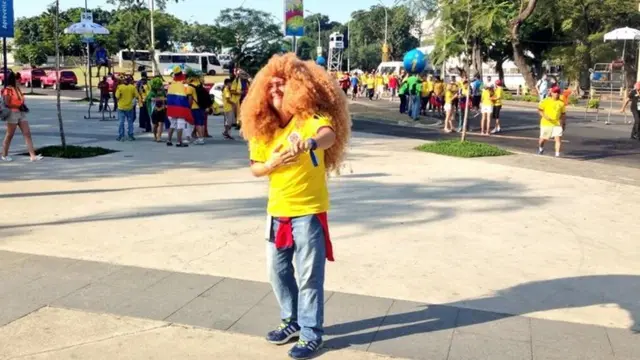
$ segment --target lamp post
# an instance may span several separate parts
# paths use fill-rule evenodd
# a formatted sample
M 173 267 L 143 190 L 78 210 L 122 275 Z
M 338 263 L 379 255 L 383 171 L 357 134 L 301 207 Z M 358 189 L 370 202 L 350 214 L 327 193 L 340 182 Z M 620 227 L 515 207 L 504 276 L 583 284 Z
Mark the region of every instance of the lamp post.
M 309 10 L 306 10 L 304 11 L 312 15 L 317 15 L 318 31 L 317 53 L 318 58 L 319 57 L 322 56 L 321 36 L 321 30 L 320 15 Z
M 152 71 L 152 73 L 155 77 L 156 73 L 155 49 L 155 34 L 154 21 L 155 1 L 153 0 L 149 0 L 150 18 L 150 31 L 151 43 L 150 52 Z
M 382 52 L 382 61 L 388 61 L 388 10 L 387 8 L 381 0 L 377 0 L 383 8 L 385 12 L 385 25 L 384 42 Z

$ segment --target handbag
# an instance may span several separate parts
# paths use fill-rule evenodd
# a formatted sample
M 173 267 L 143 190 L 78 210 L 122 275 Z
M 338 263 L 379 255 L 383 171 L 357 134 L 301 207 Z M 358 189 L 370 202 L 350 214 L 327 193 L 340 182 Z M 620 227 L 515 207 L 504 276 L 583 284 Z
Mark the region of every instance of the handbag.
M 2 96 L 0 96 L 0 121 L 7 121 L 11 114 L 11 110 L 7 107 L 6 106 L 4 102 L 4 97 Z

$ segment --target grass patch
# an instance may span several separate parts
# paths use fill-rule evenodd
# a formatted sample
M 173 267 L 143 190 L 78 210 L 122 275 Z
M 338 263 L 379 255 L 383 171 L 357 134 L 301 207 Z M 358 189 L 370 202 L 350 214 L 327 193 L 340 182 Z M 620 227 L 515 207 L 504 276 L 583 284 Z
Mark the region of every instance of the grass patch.
M 462 142 L 458 140 L 443 140 L 438 142 L 424 144 L 416 148 L 416 150 L 443 155 L 465 158 L 484 157 L 510 155 L 511 153 L 505 150 L 495 146 L 483 143 L 466 141 Z
M 64 150 L 59 144 L 55 146 L 48 146 L 37 149 L 36 153 L 40 154 L 46 157 L 50 157 L 72 159 L 78 159 L 94 157 L 114 153 L 117 151 L 100 147 L 87 147 L 83 146 L 67 145 Z M 29 155 L 26 153 L 22 155 Z

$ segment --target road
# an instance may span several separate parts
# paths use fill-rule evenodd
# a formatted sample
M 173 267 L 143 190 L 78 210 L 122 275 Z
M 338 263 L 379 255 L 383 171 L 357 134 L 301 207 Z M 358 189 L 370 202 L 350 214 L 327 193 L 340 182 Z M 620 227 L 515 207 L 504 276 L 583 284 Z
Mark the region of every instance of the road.
M 565 157 L 579 160 L 605 162 L 618 165 L 640 168 L 640 142 L 629 139 L 631 125 L 625 122 L 632 118 L 613 111 L 610 117 L 611 125 L 605 125 L 605 121 L 609 118 L 607 111 L 597 114 L 572 110 L 567 113 L 567 129 L 565 135 L 563 155 Z M 506 106 L 502 111 L 501 118 L 503 133 L 497 136 L 485 137 L 473 132 L 469 134 L 471 139 L 501 146 L 520 152 L 533 153 L 537 150 L 538 122 L 535 106 L 527 107 L 523 106 L 517 107 Z M 437 124 L 438 119 L 432 118 L 423 119 L 420 123 L 421 127 L 398 125 L 397 121 L 384 121 L 383 117 L 395 109 L 397 103 L 390 104 L 387 100 L 371 103 L 364 103 L 380 115 L 378 119 L 370 113 L 365 116 L 354 115 L 354 130 L 359 131 L 403 137 L 430 140 L 445 138 L 455 138 L 460 135 L 443 134 Z M 476 131 L 479 126 L 479 118 L 470 118 L 470 123 Z M 406 121 L 410 126 L 412 122 L 407 116 Z M 355 104 L 364 104 L 359 99 Z M 551 145 L 548 153 L 553 153 Z

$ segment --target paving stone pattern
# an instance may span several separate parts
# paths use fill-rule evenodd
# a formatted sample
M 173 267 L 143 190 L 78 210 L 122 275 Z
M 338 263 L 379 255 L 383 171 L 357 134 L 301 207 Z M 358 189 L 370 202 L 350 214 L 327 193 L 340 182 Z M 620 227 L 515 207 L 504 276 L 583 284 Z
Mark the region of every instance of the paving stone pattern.
M 627 330 L 536 319 L 440 305 L 434 305 L 327 291 L 325 315 L 326 346 L 335 349 L 347 348 L 412 359 L 448 360 L 486 359 L 603 360 L 615 359 L 624 360 L 640 359 L 640 335 Z M 104 263 L 0 251 L 0 327 L 45 306 L 60 307 L 145 318 L 261 336 L 278 324 L 278 306 L 268 283 L 115 265 Z

